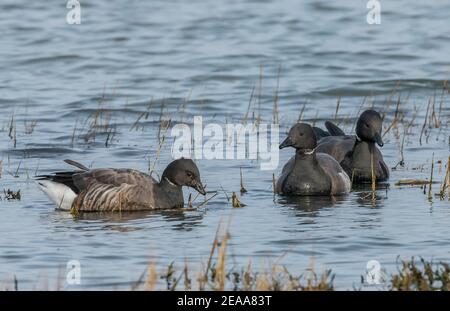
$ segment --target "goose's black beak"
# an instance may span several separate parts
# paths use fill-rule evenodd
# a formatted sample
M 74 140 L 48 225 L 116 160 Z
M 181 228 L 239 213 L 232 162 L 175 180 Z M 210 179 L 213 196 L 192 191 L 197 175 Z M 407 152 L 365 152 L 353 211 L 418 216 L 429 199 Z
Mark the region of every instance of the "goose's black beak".
M 376 143 L 381 147 L 385 146 L 384 145 L 381 135 L 378 133 L 376 133 L 374 138 Z
M 195 180 L 192 185 L 191 187 L 193 188 L 201 194 L 204 195 L 206 195 L 206 192 L 201 182 L 202 181 L 197 181 Z
M 289 136 L 279 145 L 279 149 L 283 149 L 283 148 L 292 146 L 293 144 L 293 143 Z

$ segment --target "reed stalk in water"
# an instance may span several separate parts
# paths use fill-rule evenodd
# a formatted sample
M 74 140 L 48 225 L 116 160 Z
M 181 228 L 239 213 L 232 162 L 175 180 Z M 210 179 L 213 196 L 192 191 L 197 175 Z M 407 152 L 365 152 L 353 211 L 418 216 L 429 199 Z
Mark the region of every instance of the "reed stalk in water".
M 235 208 L 245 207 L 247 205 L 243 203 L 242 203 L 237 196 L 235 192 L 233 192 L 232 195 L 231 200 L 232 198 L 232 206 Z
M 340 106 L 341 101 L 341 97 L 339 94 L 337 101 L 335 112 L 335 116 L 334 117 L 335 121 L 337 121 L 338 114 Z
M 431 103 L 431 97 L 428 102 L 426 113 L 422 127 L 419 139 L 419 144 L 422 145 L 422 137 L 424 133 L 426 130 L 427 122 L 429 114 L 429 111 Z
M 157 162 L 158 162 L 161 152 L 165 142 L 166 135 L 171 123 L 171 119 L 169 119 L 168 122 L 167 126 L 163 129 L 163 132 L 161 132 L 161 125 L 160 127 L 160 131 L 158 135 L 160 135 L 157 137 L 160 137 L 158 148 L 156 151 L 156 155 L 155 159 L 152 164 L 152 162 L 150 158 L 149 161 L 149 175 L 152 175 L 155 170 Z M 162 133 L 162 138 L 161 136 Z
M 374 171 L 374 159 L 373 152 L 371 152 L 371 179 L 372 197 L 372 202 L 375 202 L 376 200 L 375 189 L 376 191 L 376 177 Z
M 243 178 L 242 168 L 240 168 L 240 190 L 241 196 L 242 194 L 247 192 L 246 188 L 244 187 Z
M 276 182 L 275 175 L 273 172 L 272 177 L 272 182 L 274 196 L 276 193 Z
M 302 107 L 302 109 L 301 109 L 298 117 L 297 122 L 301 122 L 303 119 L 304 112 L 306 107 L 306 102 L 305 102 Z
M 273 117 L 273 123 L 275 124 L 279 124 L 279 88 L 281 69 L 281 64 L 278 69 L 277 78 L 277 83 L 276 87 L 274 91 L 274 98 Z
M 443 199 L 444 199 L 445 193 L 447 188 L 448 188 L 450 193 L 450 157 L 449 155 L 448 159 L 446 172 L 441 189 L 440 194 L 440 198 Z M 450 200 L 450 195 L 449 198 Z
M 14 116 L 14 113 L 11 117 L 9 125 L 9 133 L 8 135 L 11 140 L 12 140 L 13 144 L 13 148 L 15 149 L 17 145 L 17 135 L 16 124 Z
M 428 200 L 432 201 L 432 186 L 433 180 L 434 164 L 434 152 L 432 156 L 431 168 L 430 179 L 428 193 Z

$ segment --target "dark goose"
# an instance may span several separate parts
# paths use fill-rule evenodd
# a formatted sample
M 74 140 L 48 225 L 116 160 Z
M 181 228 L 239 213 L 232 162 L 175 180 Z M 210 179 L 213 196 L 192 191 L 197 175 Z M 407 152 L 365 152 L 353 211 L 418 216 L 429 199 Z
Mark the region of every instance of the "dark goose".
M 293 126 L 290 130 L 288 136 L 280 145 L 280 149 L 290 146 L 296 148 L 296 155 L 289 160 L 287 164 L 283 167 L 282 174 L 278 179 L 276 185 L 276 192 L 280 194 L 305 195 L 338 195 L 350 192 L 350 181 L 348 176 L 335 159 L 327 154 L 316 152 L 317 140 L 311 125 L 300 123 Z
M 324 122 L 328 132 L 315 130 L 316 135 L 319 139 L 317 149 L 318 152 L 326 153 L 334 157 L 340 164 L 351 179 L 353 183 L 370 183 L 372 180 L 372 168 L 371 161 L 373 160 L 373 171 L 377 182 L 382 182 L 389 179 L 389 170 L 380 151 L 375 145 L 382 147 L 383 143 L 381 135 L 382 127 L 382 119 L 378 112 L 371 110 L 366 110 L 360 116 L 357 122 L 356 129 L 356 135 L 347 135 L 338 127 L 330 121 Z

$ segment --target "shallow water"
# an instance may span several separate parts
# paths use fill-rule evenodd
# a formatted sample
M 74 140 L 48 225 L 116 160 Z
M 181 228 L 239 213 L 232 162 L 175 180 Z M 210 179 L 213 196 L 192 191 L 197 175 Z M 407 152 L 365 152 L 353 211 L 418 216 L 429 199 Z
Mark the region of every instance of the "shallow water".
M 129 289 L 152 260 L 162 269 L 173 261 L 180 266 L 187 260 L 194 269 L 207 259 L 219 222 L 229 223 L 231 265 L 244 266 L 251 260 L 257 268 L 284 255 L 281 261 L 293 274 L 303 272 L 313 261 L 317 271 L 330 267 L 336 274 L 336 288 L 349 289 L 358 286 L 368 260 L 378 260 L 388 273 L 394 272 L 397 257 L 423 256 L 428 259 L 450 261 L 448 228 L 450 207 L 448 200 L 428 199 L 418 187 L 395 187 L 396 181 L 409 178 L 429 178 L 433 152 L 435 161 L 434 179 L 442 182 L 449 150 L 449 121 L 450 109 L 448 91 L 442 92 L 443 81 L 450 77 L 449 1 L 382 1 L 382 25 L 367 25 L 365 3 L 284 0 L 280 1 L 228 1 L 223 3 L 200 1 L 149 1 L 145 2 L 101 1 L 82 5 L 82 25 L 69 25 L 64 21 L 67 10 L 63 4 L 31 1 L 2 1 L 0 9 L 0 147 L 2 165 L 1 188 L 21 189 L 21 201 L 0 201 L 0 284 L 10 284 L 14 274 L 19 281 L 19 289 L 51 287 L 69 259 L 78 259 L 82 266 L 82 289 Z M 75 218 L 65 212 L 58 212 L 32 181 L 33 175 L 71 168 L 61 161 L 69 157 L 93 167 L 129 167 L 146 171 L 157 155 L 160 119 L 191 123 L 193 116 L 202 115 L 204 123 L 240 122 L 249 109 L 249 120 L 259 115 L 264 123 L 272 120 L 279 71 L 279 116 L 282 138 L 304 109 L 302 119 L 321 125 L 323 120 L 334 118 L 337 99 L 341 98 L 337 119 L 349 133 L 360 108 L 372 106 L 385 113 L 385 130 L 391 124 L 400 95 L 400 110 L 407 123 L 416 117 L 404 144 L 405 167 L 391 172 L 390 188 L 377 190 L 377 203 L 361 199 L 368 190 L 357 190 L 333 201 L 327 198 L 286 198 L 272 195 L 272 173 L 278 174 L 293 151 L 282 149 L 278 169 L 263 172 L 256 160 L 197 160 L 202 176 L 209 190 L 219 190 L 218 195 L 199 211 L 144 213 L 125 215 L 85 215 Z M 390 168 L 399 162 L 404 127 L 388 131 L 382 151 Z M 104 108 L 99 122 L 111 124 L 116 132 L 109 146 L 105 147 L 106 133 L 84 140 L 98 107 Z M 433 96 L 440 129 L 426 127 L 421 146 L 419 139 L 427 111 L 428 99 Z M 240 197 L 247 207 L 233 209 L 224 192 L 239 191 L 241 166 L 248 192 Z M 167 137 L 155 169 L 159 174 L 171 160 L 170 151 L 173 138 Z M 12 115 L 16 126 L 16 144 L 8 137 Z M 27 133 L 33 121 L 37 122 L 31 134 Z M 68 290 L 79 286 L 61 285 Z M 248 104 L 255 86 L 250 108 Z

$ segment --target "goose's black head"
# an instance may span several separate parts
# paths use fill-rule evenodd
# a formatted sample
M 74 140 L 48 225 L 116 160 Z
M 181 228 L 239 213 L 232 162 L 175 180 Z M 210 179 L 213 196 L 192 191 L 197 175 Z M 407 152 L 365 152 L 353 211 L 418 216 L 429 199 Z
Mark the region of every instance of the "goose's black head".
M 314 149 L 317 145 L 316 136 L 311 126 L 307 124 L 303 123 L 296 123 L 290 130 L 286 139 L 280 144 L 279 148 L 281 149 L 287 147 L 293 147 L 298 150 L 305 151 Z
M 360 116 L 357 122 L 356 129 L 356 133 L 359 138 L 363 141 L 374 143 L 377 143 L 381 148 L 384 144 L 381 136 L 382 126 L 382 119 L 379 113 L 373 110 L 365 110 Z
M 166 178 L 172 183 L 179 186 L 184 186 L 191 187 L 198 191 L 200 194 L 205 195 L 206 193 L 200 178 L 200 174 L 198 169 L 195 163 L 190 159 L 181 158 L 173 161 L 166 168 L 163 173 L 162 178 Z

